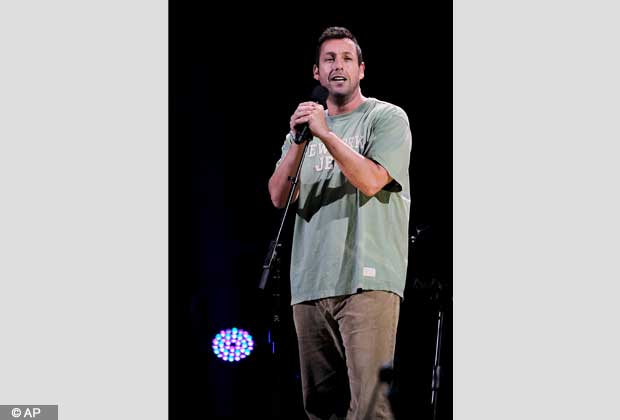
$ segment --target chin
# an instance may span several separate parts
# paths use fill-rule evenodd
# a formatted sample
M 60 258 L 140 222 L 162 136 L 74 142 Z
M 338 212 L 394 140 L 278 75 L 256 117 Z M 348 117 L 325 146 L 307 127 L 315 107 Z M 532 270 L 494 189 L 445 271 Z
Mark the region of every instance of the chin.
M 345 90 L 340 90 L 332 89 L 331 91 L 330 89 L 330 94 L 334 97 L 342 97 L 342 98 L 346 97 L 350 95 L 350 92 L 349 92 Z

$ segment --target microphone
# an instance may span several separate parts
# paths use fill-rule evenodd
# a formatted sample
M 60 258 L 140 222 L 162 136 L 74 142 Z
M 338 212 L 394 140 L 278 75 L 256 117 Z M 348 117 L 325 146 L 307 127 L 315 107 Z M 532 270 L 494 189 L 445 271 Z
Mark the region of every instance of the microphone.
M 327 107 L 326 102 L 329 92 L 326 88 L 318 84 L 313 90 L 311 96 L 311 100 L 320 104 L 325 108 Z M 295 144 L 300 144 L 311 139 L 312 135 L 309 128 L 308 123 L 304 123 L 295 127 L 297 134 L 294 140 Z

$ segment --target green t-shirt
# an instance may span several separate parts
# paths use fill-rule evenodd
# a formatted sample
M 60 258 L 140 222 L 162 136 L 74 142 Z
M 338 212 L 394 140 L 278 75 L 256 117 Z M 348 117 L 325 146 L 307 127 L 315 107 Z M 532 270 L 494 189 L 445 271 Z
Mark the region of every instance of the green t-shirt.
M 368 99 L 351 113 L 327 117 L 327 124 L 333 132 L 352 148 L 385 168 L 394 180 L 373 197 L 366 196 L 350 183 L 345 177 L 323 143 L 317 138 L 313 138 L 307 148 L 299 180 L 300 188 L 293 241 L 290 276 L 292 304 L 310 300 L 355 293 L 360 289 L 392 291 L 402 297 L 405 285 L 408 255 L 408 231 L 410 204 L 409 164 L 411 147 L 411 133 L 406 113 L 400 107 L 372 98 Z M 282 160 L 287 153 L 292 140 L 289 133 L 282 148 Z

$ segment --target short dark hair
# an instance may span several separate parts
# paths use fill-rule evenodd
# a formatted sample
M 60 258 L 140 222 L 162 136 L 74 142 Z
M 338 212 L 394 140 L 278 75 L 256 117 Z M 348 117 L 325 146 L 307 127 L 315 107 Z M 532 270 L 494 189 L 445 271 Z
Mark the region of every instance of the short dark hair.
M 343 39 L 347 38 L 352 40 L 356 47 L 358 58 L 358 64 L 362 64 L 363 60 L 361 48 L 357 40 L 354 36 L 347 28 L 334 26 L 325 29 L 321 35 L 318 40 L 316 51 L 315 60 L 315 64 L 318 65 L 319 64 L 320 52 L 322 44 L 327 40 L 332 39 Z

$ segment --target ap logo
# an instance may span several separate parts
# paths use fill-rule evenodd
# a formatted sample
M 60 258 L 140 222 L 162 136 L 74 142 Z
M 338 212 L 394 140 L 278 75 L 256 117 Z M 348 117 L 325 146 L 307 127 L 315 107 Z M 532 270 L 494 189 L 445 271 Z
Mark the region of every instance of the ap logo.
M 16 407 L 12 409 L 11 413 L 14 418 L 35 418 L 41 412 L 40 408 L 36 407 L 30 408 L 26 408 L 25 410 L 21 410 L 21 409 Z

